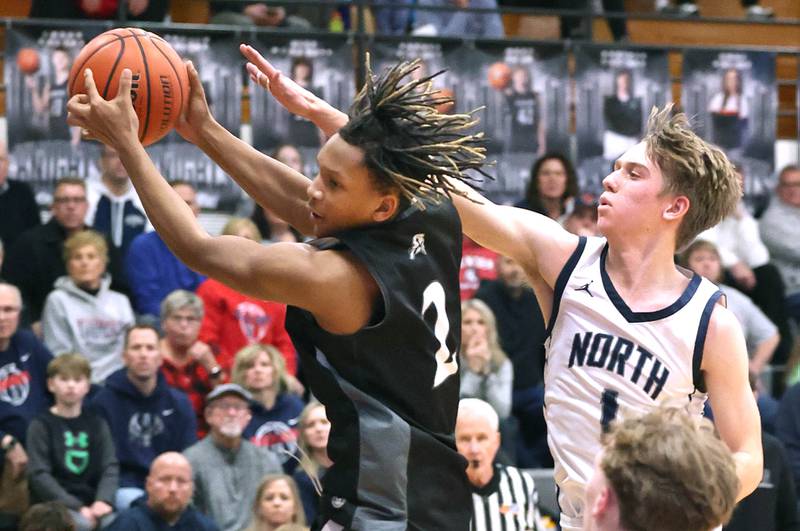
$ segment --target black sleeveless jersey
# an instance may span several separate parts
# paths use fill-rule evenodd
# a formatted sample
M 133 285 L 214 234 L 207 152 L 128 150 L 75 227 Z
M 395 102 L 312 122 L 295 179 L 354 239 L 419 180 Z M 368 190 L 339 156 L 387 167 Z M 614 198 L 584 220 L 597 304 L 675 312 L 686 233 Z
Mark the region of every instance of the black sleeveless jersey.
M 328 446 L 329 457 L 335 462 L 323 479 L 324 491 L 316 528 L 331 520 L 352 530 L 379 530 L 462 531 L 468 530 L 471 508 L 463 458 L 456 452 L 453 437 L 459 397 L 458 352 L 460 341 L 459 269 L 461 256 L 461 223 L 452 203 L 446 200 L 423 210 L 411 206 L 389 222 L 348 231 L 314 242 L 316 247 L 350 252 L 364 263 L 382 291 L 371 323 L 352 335 L 334 335 L 321 329 L 309 312 L 289 306 L 285 323 L 299 354 L 311 391 L 324 404 L 332 425 Z M 340 311 L 348 311 L 345 300 Z

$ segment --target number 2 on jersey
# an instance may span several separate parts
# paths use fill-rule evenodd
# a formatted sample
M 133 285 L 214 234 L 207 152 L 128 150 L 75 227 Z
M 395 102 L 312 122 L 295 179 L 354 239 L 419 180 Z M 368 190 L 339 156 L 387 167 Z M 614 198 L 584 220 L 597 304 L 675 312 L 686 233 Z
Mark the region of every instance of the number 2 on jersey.
M 618 412 L 619 407 L 618 400 L 619 393 L 618 391 L 606 388 L 603 392 L 601 398 L 601 422 L 602 430 L 604 433 L 608 431 L 611 423 L 615 418 Z
M 446 311 L 445 298 L 445 293 L 442 285 L 438 281 L 434 281 L 425 288 L 423 295 L 422 316 L 432 304 L 435 308 L 436 312 L 436 319 L 434 327 L 434 333 L 439 345 L 435 355 L 437 365 L 433 388 L 436 388 L 450 376 L 454 374 L 458 371 L 457 359 L 455 354 L 451 353 L 447 347 L 446 342 L 450 326 Z

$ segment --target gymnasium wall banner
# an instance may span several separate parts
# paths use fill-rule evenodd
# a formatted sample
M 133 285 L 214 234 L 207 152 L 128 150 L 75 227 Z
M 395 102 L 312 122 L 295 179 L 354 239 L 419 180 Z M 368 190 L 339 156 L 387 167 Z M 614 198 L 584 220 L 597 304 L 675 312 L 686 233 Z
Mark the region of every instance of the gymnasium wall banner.
M 63 176 L 76 176 L 89 180 L 100 179 L 99 161 L 101 150 L 98 142 L 81 140 L 79 128 L 71 128 L 66 124 L 67 79 L 74 60 L 84 45 L 108 28 L 98 25 L 74 29 L 40 27 L 12 28 L 7 33 L 5 76 L 7 84 L 7 118 L 11 176 L 31 184 L 40 205 L 50 205 L 53 183 Z M 199 72 L 214 115 L 225 127 L 238 136 L 240 132 L 241 114 L 242 59 L 238 50 L 238 42 L 231 37 L 211 39 L 206 35 L 163 35 L 183 58 L 192 59 Z M 173 131 L 165 138 L 147 148 L 158 168 L 168 180 L 184 179 L 198 187 L 198 200 L 203 208 L 233 211 L 240 202 L 241 191 L 223 171 L 195 147 L 189 144 Z
M 472 109 L 483 106 L 484 110 L 480 111 L 481 127 L 487 136 L 489 159 L 496 163 L 487 170 L 496 177 L 485 184 L 484 190 L 493 200 L 504 203 L 515 203 L 522 199 L 529 180 L 531 167 L 538 157 L 548 152 L 570 153 L 568 94 L 569 84 L 566 49 L 560 45 L 511 46 L 505 44 L 481 43 L 474 50 L 467 46 L 461 48 L 456 66 L 465 82 L 464 109 Z
M 40 205 L 49 205 L 52 198 L 52 185 L 60 177 L 71 175 L 87 178 L 97 172 L 96 165 L 100 151 L 98 143 L 81 141 L 79 128 L 68 126 L 66 122 L 68 94 L 67 86 L 69 73 L 74 59 L 85 44 L 106 29 L 98 25 L 76 29 L 29 26 L 24 29 L 11 28 L 7 30 L 5 56 L 6 110 L 10 164 L 9 173 L 11 177 L 27 182 L 33 190 Z
M 241 111 L 243 68 L 244 60 L 239 51 L 239 41 L 228 35 L 216 37 L 194 33 L 173 33 L 162 34 L 164 38 L 184 60 L 191 60 L 199 74 L 210 109 L 216 120 L 235 136 L 241 136 Z M 163 175 L 169 180 L 184 180 L 195 186 L 199 203 L 202 208 L 234 213 L 239 208 L 243 194 L 237 184 L 217 165 L 198 148 L 184 140 L 177 132 L 173 131 L 163 140 L 148 147 L 147 151 Z
M 651 49 L 638 49 L 634 50 L 610 49 L 598 46 L 580 46 L 575 49 L 575 91 L 577 167 L 580 191 L 595 196 L 602 192 L 602 180 L 610 172 L 615 160 L 629 148 L 638 143 L 644 134 L 649 113 L 653 106 L 662 107 L 672 99 L 667 54 L 665 50 Z
M 355 93 L 355 80 L 352 44 L 345 38 L 338 36 L 327 38 L 290 38 L 277 35 L 260 35 L 254 45 L 278 69 L 302 86 L 341 110 L 347 111 Z M 269 93 L 249 80 L 250 100 L 250 110 L 254 147 L 270 155 L 281 144 L 294 144 L 303 156 L 304 174 L 311 176 L 316 173 L 316 155 L 322 144 L 323 134 L 312 122 L 288 113 Z
M 774 183 L 774 147 L 776 138 L 777 95 L 775 61 L 775 54 L 770 52 L 738 51 L 687 50 L 683 57 L 682 103 L 685 111 L 692 120 L 696 132 L 723 149 L 731 160 L 741 168 L 744 175 L 745 202 L 756 213 L 762 209 Z

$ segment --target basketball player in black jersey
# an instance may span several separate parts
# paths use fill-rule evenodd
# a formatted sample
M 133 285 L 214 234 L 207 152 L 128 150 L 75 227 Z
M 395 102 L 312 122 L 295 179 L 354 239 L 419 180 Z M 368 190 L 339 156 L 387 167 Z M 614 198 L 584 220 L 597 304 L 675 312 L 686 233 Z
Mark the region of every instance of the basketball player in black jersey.
M 320 512 L 313 529 L 460 531 L 468 529 L 471 509 L 463 459 L 456 452 L 453 438 L 459 391 L 457 358 L 460 324 L 458 277 L 461 245 L 461 223 L 449 197 L 449 178 L 464 179 L 466 170 L 479 170 L 484 161 L 481 137 L 462 134 L 475 123 L 469 115 L 439 115 L 435 109 L 439 103 L 426 79 L 402 83 L 416 65 L 405 62 L 375 77 L 371 73 L 351 108 L 347 126 L 338 131 L 323 131 L 329 139 L 318 154 L 320 174 L 312 181 L 252 148 L 218 125 L 209 112 L 196 70 L 188 64 L 192 98 L 178 131 L 220 164 L 258 203 L 269 208 L 301 230 L 321 238 L 309 244 L 279 243 L 266 247 L 235 236 L 210 237 L 156 169 L 137 138 L 137 118 L 127 96 L 105 101 L 98 95 L 90 71 L 86 76 L 87 96 L 76 96 L 69 102 L 70 122 L 117 150 L 157 231 L 176 255 L 191 268 L 220 280 L 245 294 L 288 303 L 287 327 L 299 352 L 312 392 L 325 404 L 332 426 L 327 453 L 335 463 L 325 476 Z M 122 76 L 120 94 L 129 94 L 132 74 L 126 69 Z

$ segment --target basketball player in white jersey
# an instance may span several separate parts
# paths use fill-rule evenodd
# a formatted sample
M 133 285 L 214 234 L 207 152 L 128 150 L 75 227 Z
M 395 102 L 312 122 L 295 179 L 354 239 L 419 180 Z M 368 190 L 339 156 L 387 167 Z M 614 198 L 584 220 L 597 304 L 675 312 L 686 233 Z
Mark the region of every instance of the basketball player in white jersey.
M 584 490 L 591 474 L 603 430 L 612 422 L 664 405 L 680 407 L 699 415 L 708 394 L 721 438 L 733 453 L 740 483 L 739 500 L 754 490 L 761 478 L 763 462 L 758 411 L 748 384 L 746 346 L 739 324 L 712 283 L 674 265 L 674 254 L 702 231 L 714 225 L 732 212 L 742 192 L 732 166 L 723 153 L 691 132 L 684 114 L 670 118 L 671 106 L 651 115 L 645 139 L 620 157 L 613 172 L 604 179 L 597 224 L 604 237 L 588 238 L 573 235 L 549 218 L 527 210 L 493 204 L 462 183 L 453 183 L 469 197 L 453 197 L 466 234 L 479 244 L 521 263 L 537 296 L 548 325 L 545 407 L 549 443 L 555 462 L 563 529 L 570 531 L 582 528 Z M 289 110 L 314 122 L 322 130 L 335 130 L 348 122 L 346 114 L 334 111 L 321 99 L 293 84 L 251 47 L 242 46 L 250 76 Z

